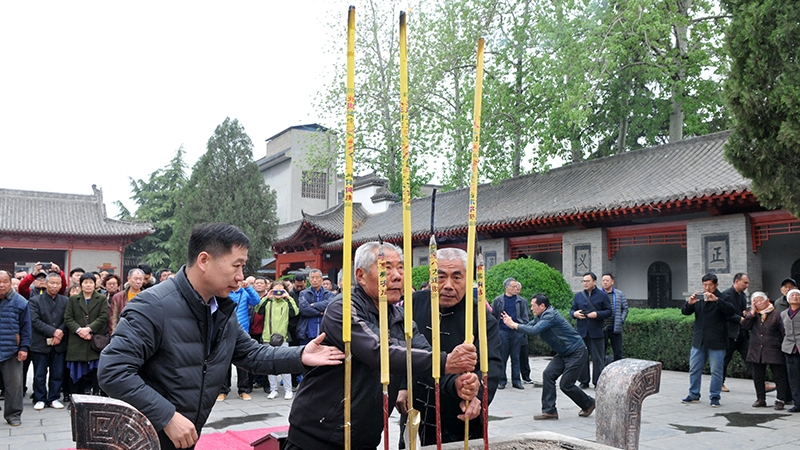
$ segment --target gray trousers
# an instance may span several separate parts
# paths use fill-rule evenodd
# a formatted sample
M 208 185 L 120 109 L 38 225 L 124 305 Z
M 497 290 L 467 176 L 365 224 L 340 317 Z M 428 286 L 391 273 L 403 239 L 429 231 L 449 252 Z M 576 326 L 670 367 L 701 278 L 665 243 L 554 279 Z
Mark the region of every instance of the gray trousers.
M 559 385 L 561 391 L 565 394 L 577 405 L 582 409 L 588 409 L 595 401 L 575 384 L 584 366 L 588 365 L 588 350 L 582 346 L 570 355 L 563 356 L 555 355 L 543 372 L 542 412 L 550 414 L 557 413 L 556 402 L 557 393 L 555 383 L 559 376 L 561 377 Z
M 4 382 L 5 401 L 3 411 L 4 418 L 8 421 L 15 419 L 20 419 L 23 409 L 23 363 L 17 360 L 17 354 L 4 361 L 0 362 L 0 374 Z

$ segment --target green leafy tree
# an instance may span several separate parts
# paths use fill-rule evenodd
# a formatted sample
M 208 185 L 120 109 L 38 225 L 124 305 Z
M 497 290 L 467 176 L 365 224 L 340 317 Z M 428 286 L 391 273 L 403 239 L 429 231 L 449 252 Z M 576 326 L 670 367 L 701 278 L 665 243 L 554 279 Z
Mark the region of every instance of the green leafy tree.
M 726 43 L 731 59 L 731 70 L 725 85 L 725 96 L 734 119 L 734 130 L 726 146 L 726 158 L 742 175 L 751 179 L 753 191 L 762 205 L 769 208 L 785 208 L 796 216 L 800 216 L 800 178 L 797 171 L 800 166 L 800 9 L 795 1 L 787 0 L 766 0 L 760 1 L 726 0 L 725 4 L 734 17 L 727 31 Z
M 412 283 L 414 287 L 418 289 L 422 284 L 424 282 L 430 282 L 430 272 L 429 274 L 430 266 L 428 265 L 423 266 L 417 266 L 413 267 L 412 272 Z
M 486 272 L 486 293 L 487 301 L 491 302 L 495 297 L 504 293 L 503 281 L 511 276 L 521 283 L 522 287 L 520 295 L 529 302 L 533 295 L 540 292 L 545 293 L 550 300 L 552 305 L 563 314 L 570 310 L 573 294 L 568 284 L 560 272 L 546 264 L 532 259 L 523 258 L 503 262 L 492 267 Z
M 227 118 L 216 129 L 214 135 L 208 140 L 206 153 L 200 158 L 193 168 L 191 176 L 181 194 L 182 204 L 177 213 L 175 230 L 170 243 L 172 261 L 182 263 L 186 259 L 188 240 L 192 227 L 200 223 L 225 222 L 238 226 L 252 240 L 245 272 L 254 273 L 261 265 L 261 259 L 268 256 L 277 231 L 276 198 L 275 192 L 267 186 L 252 156 L 253 143 L 237 120 Z
M 132 198 L 137 206 L 135 213 L 131 213 L 120 201 L 116 203 L 120 210 L 119 218 L 125 220 L 132 220 L 150 222 L 155 231 L 151 234 L 126 247 L 126 258 L 133 257 L 155 268 L 169 267 L 175 271 L 184 260 L 178 260 L 173 264 L 169 243 L 172 236 L 176 221 L 176 212 L 180 203 L 180 195 L 187 181 L 183 147 L 181 146 L 168 165 L 153 172 L 147 181 L 130 178 L 130 184 L 132 191 Z

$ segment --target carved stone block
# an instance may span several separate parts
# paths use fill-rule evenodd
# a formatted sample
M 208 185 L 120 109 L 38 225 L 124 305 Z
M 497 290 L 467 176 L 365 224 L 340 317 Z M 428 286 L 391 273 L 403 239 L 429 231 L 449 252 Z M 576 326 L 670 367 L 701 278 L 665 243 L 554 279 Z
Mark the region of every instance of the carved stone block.
M 122 450 L 160 450 L 160 443 L 155 429 L 144 415 L 126 402 L 105 397 L 82 395 L 72 395 L 72 409 L 71 414 L 73 439 L 76 443 L 77 449 Z
M 596 394 L 596 442 L 619 448 L 628 449 L 638 449 L 641 421 L 641 406 L 645 397 L 659 392 L 662 366 L 660 362 L 632 359 L 622 359 L 605 367 L 599 379 Z

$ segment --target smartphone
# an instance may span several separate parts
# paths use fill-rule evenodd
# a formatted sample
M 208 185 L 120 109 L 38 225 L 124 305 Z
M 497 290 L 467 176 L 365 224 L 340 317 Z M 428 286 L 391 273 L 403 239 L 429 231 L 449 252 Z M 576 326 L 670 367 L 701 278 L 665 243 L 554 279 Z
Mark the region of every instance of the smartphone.
M 705 296 L 704 293 L 698 293 L 697 295 L 696 293 L 696 297 L 699 301 L 703 301 L 705 300 Z
M 40 263 L 42 270 L 48 271 L 51 270 L 52 266 L 52 264 L 50 263 Z
M 285 294 L 285 290 L 273 290 L 273 295 L 278 296 L 283 296 Z
M 46 345 L 48 346 L 52 346 L 53 344 L 53 338 L 46 338 Z

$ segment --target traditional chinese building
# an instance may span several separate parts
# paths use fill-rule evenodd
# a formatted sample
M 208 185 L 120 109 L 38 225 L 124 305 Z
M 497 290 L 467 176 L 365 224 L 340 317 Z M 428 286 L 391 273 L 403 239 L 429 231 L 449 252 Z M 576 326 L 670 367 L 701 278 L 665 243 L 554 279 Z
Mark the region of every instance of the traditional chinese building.
M 746 180 L 724 159 L 723 148 L 730 132 L 722 132 L 674 143 L 568 165 L 550 171 L 479 186 L 477 236 L 489 266 L 518 257 L 532 257 L 559 269 L 575 291 L 579 290 L 581 277 L 586 271 L 614 273 L 617 287 L 624 291 L 634 306 L 664 307 L 678 304 L 701 287 L 701 277 L 708 272 L 717 273 L 721 289 L 731 285 L 735 272 L 746 272 L 750 278 L 750 293 L 760 289 L 777 298 L 781 279 L 800 276 L 800 220 L 785 211 L 769 211 L 761 206 Z M 339 205 L 324 212 L 281 226 L 274 248 L 278 275 L 304 264 L 327 272 L 341 267 L 343 207 Z M 435 232 L 439 245 L 466 248 L 468 188 L 440 194 L 436 197 Z M 354 248 L 364 242 L 380 238 L 393 243 L 402 243 L 402 205 L 394 202 L 384 213 L 370 214 L 359 204 L 354 205 Z M 427 264 L 427 245 L 430 234 L 431 198 L 412 200 L 413 266 Z
M 87 271 L 104 269 L 114 273 L 122 273 L 124 249 L 127 245 L 153 232 L 150 224 L 114 220 L 107 217 L 101 190 L 92 185 L 93 195 L 80 195 L 5 189 L 0 189 L 0 269 L 12 272 L 19 270 L 30 270 L 36 262 L 55 262 L 67 273 L 73 268 L 80 267 Z

